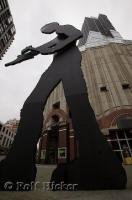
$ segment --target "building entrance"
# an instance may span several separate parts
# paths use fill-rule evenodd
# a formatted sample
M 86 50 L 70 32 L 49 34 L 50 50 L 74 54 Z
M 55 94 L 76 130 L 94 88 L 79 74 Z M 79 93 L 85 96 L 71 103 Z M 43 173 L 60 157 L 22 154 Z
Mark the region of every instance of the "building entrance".
M 59 126 L 58 122 L 59 120 L 56 115 L 55 117 L 54 115 L 53 120 L 54 120 L 51 126 L 51 130 L 48 131 L 47 138 L 47 143 L 46 147 L 47 146 L 46 150 L 45 161 L 46 164 L 57 164 L 58 156 L 58 144 L 59 140 L 58 142 L 59 138 Z

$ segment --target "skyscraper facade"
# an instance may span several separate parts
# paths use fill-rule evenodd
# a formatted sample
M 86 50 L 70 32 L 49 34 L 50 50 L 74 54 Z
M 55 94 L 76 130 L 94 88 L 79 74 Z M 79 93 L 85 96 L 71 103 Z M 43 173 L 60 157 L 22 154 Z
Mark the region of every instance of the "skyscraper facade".
M 0 0 L 0 58 L 1 60 L 3 56 L 11 44 L 14 39 L 14 37 L 16 30 L 15 32 L 15 27 L 14 25 L 12 16 L 10 10 L 9 5 L 7 0 Z
M 100 14 L 98 18 L 91 17 L 89 18 L 85 18 L 82 28 L 83 38 L 80 39 L 79 44 L 80 51 L 82 52 L 82 62 L 81 66 L 87 87 L 89 101 L 93 109 L 100 128 L 103 134 L 105 135 L 108 142 L 112 149 L 121 161 L 128 164 L 132 162 L 132 41 L 124 40 L 105 15 Z M 65 163 L 78 157 L 78 142 L 75 136 L 74 128 L 72 125 L 72 116 L 66 102 L 65 95 L 61 81 L 48 98 L 44 111 L 44 120 L 43 133 L 39 145 L 39 161 L 45 163 Z

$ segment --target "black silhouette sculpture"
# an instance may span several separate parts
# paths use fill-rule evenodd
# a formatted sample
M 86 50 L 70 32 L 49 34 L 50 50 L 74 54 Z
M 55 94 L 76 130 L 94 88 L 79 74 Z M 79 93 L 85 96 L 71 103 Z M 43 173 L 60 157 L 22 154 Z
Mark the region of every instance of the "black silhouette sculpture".
M 5 160 L 1 161 L 0 166 L 0 190 L 18 190 L 22 191 L 27 190 L 31 190 L 31 182 L 35 180 L 36 174 L 35 158 L 36 152 L 36 146 L 41 134 L 43 122 L 43 111 L 47 98 L 60 81 L 62 81 L 67 103 L 71 112 L 73 125 L 78 142 L 79 152 L 79 156 L 76 160 L 64 165 L 58 165 L 52 174 L 51 181 L 58 183 L 62 181 L 66 183 L 74 183 L 78 185 L 76 189 L 83 190 L 108 189 L 125 189 L 127 180 L 125 171 L 108 144 L 103 135 L 100 131 L 88 99 L 86 84 L 81 69 L 81 54 L 75 42 L 83 35 L 80 31 L 71 25 L 60 25 L 55 22 L 54 23 L 48 24 L 41 29 L 42 33 L 50 34 L 56 31 L 57 37 L 51 41 L 37 48 L 30 46 L 24 49 L 15 61 L 6 64 L 6 66 L 13 65 L 24 61 L 30 59 L 39 54 L 45 55 L 48 54 L 54 54 L 53 61 L 50 66 L 41 77 L 34 90 L 25 102 L 21 111 L 21 117 L 17 133 L 11 149 Z M 9 185 L 5 183 L 9 181 Z M 18 184 L 19 181 L 22 184 Z

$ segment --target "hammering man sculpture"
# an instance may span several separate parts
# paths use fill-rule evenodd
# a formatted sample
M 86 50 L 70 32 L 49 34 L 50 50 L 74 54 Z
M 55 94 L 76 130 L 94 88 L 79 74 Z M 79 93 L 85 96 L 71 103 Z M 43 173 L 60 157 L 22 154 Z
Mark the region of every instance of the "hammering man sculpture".
M 77 29 L 70 25 L 60 25 L 55 22 L 42 26 L 41 32 L 47 34 L 56 33 L 57 37 L 44 45 L 34 48 L 31 46 L 25 48 L 17 58 L 15 61 L 6 64 L 6 66 L 13 65 L 24 61 L 30 59 L 39 54 L 45 55 L 50 54 L 54 54 L 53 61 L 48 69 L 42 75 L 37 85 L 25 102 L 21 111 L 21 116 L 19 125 L 15 139 L 11 149 L 5 160 L 1 161 L 0 166 L 0 190 L 31 190 L 30 183 L 35 180 L 36 173 L 35 159 L 37 144 L 41 134 L 43 122 L 43 111 L 47 98 L 60 81 L 62 81 L 66 99 L 68 105 L 71 113 L 73 125 L 75 132 L 76 139 L 78 140 L 79 155 L 78 159 L 65 165 L 64 176 L 63 178 L 63 169 L 58 165 L 52 176 L 52 181 L 58 182 L 62 180 L 66 183 L 74 183 L 78 185 L 77 189 L 85 190 L 106 189 L 125 189 L 127 179 L 126 174 L 120 162 L 112 151 L 110 146 L 107 143 L 97 124 L 94 113 L 89 103 L 86 85 L 80 65 L 81 65 L 81 54 L 76 44 L 77 40 L 82 37 L 82 33 Z M 6 187 L 8 182 L 10 187 Z M 18 188 L 18 182 L 21 183 Z

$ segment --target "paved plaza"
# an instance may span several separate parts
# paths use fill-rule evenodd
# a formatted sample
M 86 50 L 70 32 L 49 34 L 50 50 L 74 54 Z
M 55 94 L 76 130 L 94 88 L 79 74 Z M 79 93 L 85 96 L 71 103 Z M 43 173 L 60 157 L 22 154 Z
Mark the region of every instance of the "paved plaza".
M 55 167 L 54 165 L 38 165 L 38 171 L 36 181 L 36 188 L 34 191 L 28 192 L 0 192 L 0 200 L 62 200 L 60 199 L 69 200 L 131 200 L 132 198 L 132 166 L 125 166 L 127 172 L 128 178 L 128 182 L 127 189 L 125 190 L 113 190 L 107 191 L 109 190 L 101 191 L 60 191 L 58 192 L 48 191 L 48 185 L 44 185 L 48 182 L 49 182 L 50 178 L 52 172 Z

